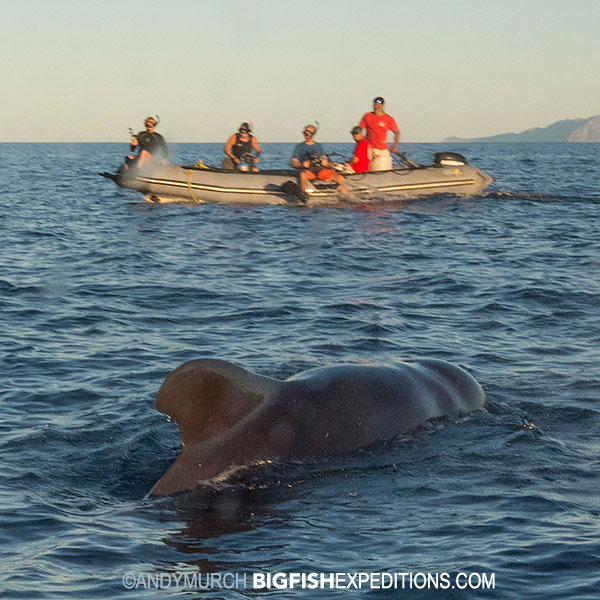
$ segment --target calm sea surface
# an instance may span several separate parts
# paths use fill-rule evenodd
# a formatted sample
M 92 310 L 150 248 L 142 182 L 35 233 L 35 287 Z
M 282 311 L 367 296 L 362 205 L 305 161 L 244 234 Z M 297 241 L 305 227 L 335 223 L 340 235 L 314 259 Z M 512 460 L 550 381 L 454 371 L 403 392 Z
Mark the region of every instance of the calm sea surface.
M 137 193 L 121 190 L 95 173 L 116 168 L 126 151 L 126 144 L 0 144 L 0 456 L 0 595 L 7 598 L 321 598 L 338 597 L 599 599 L 600 587 L 600 144 L 452 145 L 497 180 L 484 196 L 465 200 L 439 196 L 398 206 L 307 209 L 269 206 L 145 205 Z M 264 375 L 285 378 L 307 368 L 344 363 L 387 362 L 424 356 L 437 357 L 464 366 L 483 384 L 488 406 L 464 419 L 442 419 L 408 436 L 343 457 L 276 463 L 238 475 L 234 481 L 172 499 L 144 499 L 179 452 L 179 428 L 154 409 L 154 396 L 167 374 L 183 362 L 197 357 L 219 357 Z M 494 574 L 495 589 L 426 589 L 342 591 L 184 589 L 167 580 L 177 574 L 248 574 L 256 572 L 368 572 L 451 574 Z M 173 145 L 173 162 L 220 161 L 221 145 Z M 292 145 L 265 144 L 264 167 L 286 164 Z M 425 163 L 440 145 L 406 144 L 403 149 Z M 163 589 L 145 588 L 142 573 L 163 574 Z M 348 155 L 349 145 L 335 145 Z

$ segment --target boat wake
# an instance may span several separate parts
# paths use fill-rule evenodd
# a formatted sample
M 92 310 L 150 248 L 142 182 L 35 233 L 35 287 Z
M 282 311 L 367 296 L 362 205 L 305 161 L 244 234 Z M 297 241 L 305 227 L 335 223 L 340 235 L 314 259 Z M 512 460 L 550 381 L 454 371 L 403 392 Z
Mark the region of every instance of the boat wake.
M 600 204 L 600 198 L 596 198 L 587 196 L 578 196 L 537 193 L 533 192 L 525 192 L 505 190 L 500 190 L 485 192 L 482 195 L 483 198 L 494 200 L 502 200 L 521 201 L 539 203 L 573 203 Z

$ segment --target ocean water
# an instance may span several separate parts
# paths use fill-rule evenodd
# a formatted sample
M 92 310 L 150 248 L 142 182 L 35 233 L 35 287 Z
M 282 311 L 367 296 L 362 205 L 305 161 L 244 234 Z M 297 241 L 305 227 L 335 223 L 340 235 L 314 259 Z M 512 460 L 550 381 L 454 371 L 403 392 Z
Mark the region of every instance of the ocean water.
M 497 180 L 483 196 L 467 199 L 444 196 L 380 206 L 312 209 L 274 206 L 146 205 L 135 192 L 121 190 L 96 172 L 116 169 L 127 148 L 122 144 L 0 144 L 0 374 L 0 591 L 5 598 L 321 598 L 354 596 L 400 598 L 598 599 L 600 595 L 600 144 L 501 144 L 452 146 Z M 166 375 L 185 361 L 200 357 L 224 358 L 265 376 L 285 378 L 307 368 L 345 363 L 390 362 L 424 356 L 441 358 L 467 368 L 487 391 L 487 407 L 463 418 L 442 419 L 406 436 L 346 456 L 276 462 L 239 473 L 230 481 L 173 498 L 145 498 L 179 452 L 179 428 L 154 409 L 154 397 Z M 412 573 L 405 589 L 250 590 L 254 573 Z M 173 146 L 173 162 L 219 161 L 221 146 L 185 144 Z M 292 145 L 265 144 L 263 166 L 285 164 Z M 174 585 L 173 576 L 214 575 L 211 590 Z M 440 575 L 464 573 L 475 574 L 469 589 L 439 587 Z M 425 163 L 440 145 L 406 144 L 402 150 Z M 475 585 L 493 573 L 493 590 Z M 163 575 L 155 586 L 143 574 Z M 349 153 L 350 145 L 335 145 L 337 152 Z M 432 576 L 425 588 L 420 573 Z

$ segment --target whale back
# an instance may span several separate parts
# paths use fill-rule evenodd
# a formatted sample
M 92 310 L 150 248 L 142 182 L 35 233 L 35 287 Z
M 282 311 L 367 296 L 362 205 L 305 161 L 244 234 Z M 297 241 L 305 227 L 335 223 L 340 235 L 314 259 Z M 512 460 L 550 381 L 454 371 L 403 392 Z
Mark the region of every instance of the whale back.
M 281 383 L 276 380 L 254 374 L 229 362 L 213 359 L 198 359 L 183 364 L 169 375 L 160 388 L 156 398 L 156 409 L 170 417 L 179 425 L 183 444 L 202 442 L 226 433 L 245 419 L 268 400 L 280 387 Z
M 286 380 L 287 386 L 278 400 L 288 403 L 301 395 L 305 410 L 300 421 L 304 426 L 299 442 L 304 452 L 316 455 L 345 452 L 382 440 L 412 431 L 428 420 L 454 414 L 468 413 L 484 405 L 485 395 L 480 385 L 469 373 L 457 366 L 438 359 L 417 359 L 409 362 L 399 361 L 392 366 L 371 364 L 365 365 L 343 365 L 315 368 L 295 375 Z
M 437 405 L 439 416 L 455 413 L 467 413 L 481 407 L 485 404 L 485 394 L 482 388 L 475 378 L 462 368 L 442 360 L 426 358 L 408 362 L 411 368 L 419 372 L 419 376 L 429 381 L 430 385 L 438 388 L 436 393 Z
M 232 467 L 248 465 L 258 461 L 286 457 L 319 456 L 343 453 L 414 430 L 427 420 L 455 413 L 466 413 L 484 405 L 485 395 L 479 383 L 466 371 L 445 361 L 426 359 L 397 363 L 393 366 L 361 365 L 343 365 L 311 369 L 282 381 L 256 375 L 229 362 L 211 359 L 201 359 L 185 363 L 169 375 L 158 392 L 156 404 L 158 410 L 169 415 L 180 426 L 183 448 L 179 456 L 151 493 L 168 494 L 192 488 L 202 481 L 206 481 L 229 471 Z

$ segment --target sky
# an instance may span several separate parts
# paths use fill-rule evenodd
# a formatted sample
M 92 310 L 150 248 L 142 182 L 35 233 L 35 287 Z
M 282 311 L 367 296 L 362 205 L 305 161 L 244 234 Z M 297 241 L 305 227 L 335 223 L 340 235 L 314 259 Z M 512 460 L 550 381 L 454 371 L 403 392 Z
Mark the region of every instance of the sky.
M 372 98 L 380 95 L 386 98 L 386 111 L 396 118 L 405 142 L 436 142 L 450 136 L 479 137 L 543 126 L 562 119 L 585 118 L 600 114 L 600 0 L 413 0 L 245 1 L 231 0 L 76 0 L 0 0 L 0 71 L 2 86 L 0 125 L 0 142 L 79 142 L 128 141 L 128 128 L 142 129 L 144 116 L 158 114 L 162 120 L 158 128 L 169 142 L 223 142 L 244 121 L 252 121 L 259 141 L 300 141 L 303 125 L 318 120 L 320 141 L 351 141 L 349 131 L 371 107 Z

